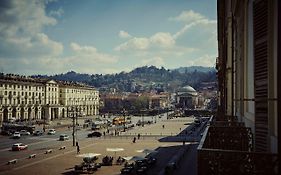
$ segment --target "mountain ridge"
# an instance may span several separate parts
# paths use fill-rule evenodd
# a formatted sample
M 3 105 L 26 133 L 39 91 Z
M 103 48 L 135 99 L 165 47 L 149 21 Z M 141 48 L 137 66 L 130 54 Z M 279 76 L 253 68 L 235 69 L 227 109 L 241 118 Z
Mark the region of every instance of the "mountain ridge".
M 182 67 L 175 69 L 165 69 L 164 67 L 158 68 L 154 66 L 145 66 L 136 68 L 129 72 L 123 72 L 112 74 L 92 74 L 78 73 L 74 71 L 70 71 L 66 73 L 59 74 L 50 76 L 46 75 L 35 75 L 31 77 L 38 78 L 48 78 L 56 80 L 65 81 L 72 81 L 86 84 L 97 88 L 101 90 L 113 88 L 119 91 L 133 92 L 157 90 L 166 91 L 174 91 L 178 88 L 185 85 L 192 85 L 195 89 L 199 87 L 201 82 L 209 82 L 216 81 L 216 70 L 211 67 L 194 66 L 188 67 Z

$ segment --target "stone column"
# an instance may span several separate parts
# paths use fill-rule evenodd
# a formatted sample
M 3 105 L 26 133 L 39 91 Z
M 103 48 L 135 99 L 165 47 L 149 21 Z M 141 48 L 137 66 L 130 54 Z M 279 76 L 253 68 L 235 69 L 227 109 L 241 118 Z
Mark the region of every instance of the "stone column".
M 28 107 L 26 105 L 24 108 L 24 114 L 23 118 L 26 119 L 28 119 Z
M 12 118 L 12 108 L 10 107 L 8 107 L 8 119 Z
M 19 107 L 17 107 L 16 110 L 16 119 L 20 119 L 20 112 L 21 108 Z
M 97 105 L 95 103 L 94 108 L 94 114 L 96 117 L 97 113 Z
M 31 120 L 34 120 L 35 118 L 35 109 L 33 105 L 31 108 L 31 115 L 30 113 Z
M 57 109 L 58 113 L 58 119 L 61 119 L 62 117 L 62 108 L 58 107 Z
M 0 107 L 0 126 L 2 126 L 3 120 L 3 116 L 4 118 L 3 114 L 3 110 L 4 110 L 1 104 Z

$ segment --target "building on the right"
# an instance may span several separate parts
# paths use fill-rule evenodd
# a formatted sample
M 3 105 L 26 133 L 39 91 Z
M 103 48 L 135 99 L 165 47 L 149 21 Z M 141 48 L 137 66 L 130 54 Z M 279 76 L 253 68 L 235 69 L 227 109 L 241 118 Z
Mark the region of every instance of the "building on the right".
M 218 79 L 218 106 L 217 115 L 212 118 L 202 137 L 198 150 L 198 174 L 279 174 L 280 161 L 279 154 L 281 148 L 280 144 L 281 128 L 281 106 L 280 102 L 281 86 L 281 63 L 280 26 L 281 22 L 280 9 L 280 1 L 276 0 L 249 0 L 245 1 L 235 0 L 217 0 L 218 24 L 218 56 L 216 64 Z

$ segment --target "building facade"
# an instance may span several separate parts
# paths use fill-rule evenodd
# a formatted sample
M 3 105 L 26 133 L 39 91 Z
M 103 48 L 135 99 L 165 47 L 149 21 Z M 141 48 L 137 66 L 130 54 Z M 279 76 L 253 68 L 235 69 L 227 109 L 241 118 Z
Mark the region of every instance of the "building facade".
M 73 83 L 57 82 L 53 80 L 41 79 L 37 79 L 15 75 L 7 75 L 1 74 L 0 79 L 0 123 L 9 121 L 10 120 L 19 120 L 23 121 L 40 120 L 44 119 L 51 120 L 68 117 L 75 115 L 97 115 L 99 108 L 99 92 L 94 88 Z
M 281 79 L 280 34 L 281 28 L 280 1 L 276 0 L 249 0 L 245 1 L 233 0 L 218 0 L 218 54 L 217 62 L 219 94 L 218 109 L 217 116 L 213 117 L 203 136 L 200 144 L 198 148 L 198 174 L 280 174 L 280 150 L 281 122 L 280 99 Z

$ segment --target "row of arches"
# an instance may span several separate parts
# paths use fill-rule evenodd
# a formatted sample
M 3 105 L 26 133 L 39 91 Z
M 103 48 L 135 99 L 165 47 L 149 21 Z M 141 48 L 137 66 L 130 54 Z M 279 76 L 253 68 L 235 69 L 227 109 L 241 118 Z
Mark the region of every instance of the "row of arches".
M 32 107 L 34 106 L 30 107 L 8 107 L 0 108 L 0 118 L 2 118 L 4 122 L 7 121 L 12 120 L 10 119 L 21 121 L 28 120 L 32 120 L 41 119 L 42 115 L 45 115 L 41 113 L 43 112 L 44 113 L 41 106 Z

